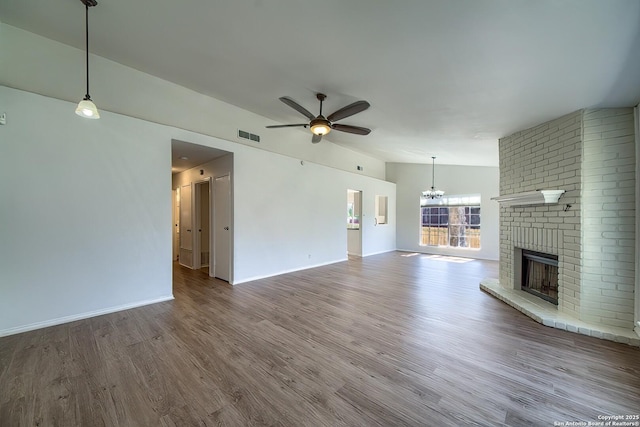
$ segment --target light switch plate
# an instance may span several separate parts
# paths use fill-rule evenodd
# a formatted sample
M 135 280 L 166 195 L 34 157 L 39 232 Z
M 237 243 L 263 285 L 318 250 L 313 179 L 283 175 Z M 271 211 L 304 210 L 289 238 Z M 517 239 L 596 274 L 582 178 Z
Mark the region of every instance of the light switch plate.
M 6 113 L 1 113 L 0 116 L 0 125 L 6 125 Z

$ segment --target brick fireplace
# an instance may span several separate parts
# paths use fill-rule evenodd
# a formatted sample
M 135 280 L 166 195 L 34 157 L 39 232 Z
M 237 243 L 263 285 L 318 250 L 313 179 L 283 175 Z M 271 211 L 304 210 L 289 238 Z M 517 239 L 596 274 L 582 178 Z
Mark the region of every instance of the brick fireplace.
M 595 325 L 633 330 L 634 321 L 635 257 L 635 152 L 634 113 L 632 108 L 581 110 L 554 120 L 500 139 L 500 196 L 546 189 L 566 190 L 557 203 L 516 206 L 500 206 L 500 263 L 499 288 L 520 291 L 522 270 L 522 251 L 534 251 L 558 256 L 558 306 L 550 308 L 567 317 Z

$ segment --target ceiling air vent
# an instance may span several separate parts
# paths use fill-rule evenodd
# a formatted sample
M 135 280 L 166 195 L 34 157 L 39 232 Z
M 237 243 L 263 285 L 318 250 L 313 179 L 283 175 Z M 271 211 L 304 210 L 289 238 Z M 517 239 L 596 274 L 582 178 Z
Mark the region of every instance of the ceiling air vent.
M 242 130 L 238 130 L 238 137 L 244 139 L 250 140 L 256 142 L 260 143 L 260 136 L 255 134 L 250 133 Z

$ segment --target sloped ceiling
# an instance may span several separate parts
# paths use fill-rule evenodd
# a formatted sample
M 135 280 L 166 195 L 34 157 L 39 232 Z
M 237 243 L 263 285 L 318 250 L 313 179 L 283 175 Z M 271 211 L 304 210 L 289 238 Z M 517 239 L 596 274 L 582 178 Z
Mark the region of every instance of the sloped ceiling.
M 636 0 L 404 0 L 395 2 L 363 0 L 241 0 L 227 1 L 183 0 L 103 0 L 90 11 L 91 52 L 211 96 L 273 120 L 274 124 L 304 122 L 303 116 L 277 100 L 280 96 L 289 95 L 315 114 L 318 110 L 315 92 L 327 93 L 324 111 L 328 113 L 361 98 L 371 102 L 371 109 L 340 122 L 372 128 L 372 133 L 365 137 L 332 131 L 327 140 L 390 162 L 430 163 L 433 155 L 442 164 L 498 166 L 497 138 L 582 108 L 632 106 L 640 103 L 640 3 Z M 84 45 L 84 7 L 79 0 L 1 0 L 0 21 L 82 49 Z M 298 132 L 303 143 L 309 143 L 310 135 L 305 129 L 277 129 L 264 132 Z

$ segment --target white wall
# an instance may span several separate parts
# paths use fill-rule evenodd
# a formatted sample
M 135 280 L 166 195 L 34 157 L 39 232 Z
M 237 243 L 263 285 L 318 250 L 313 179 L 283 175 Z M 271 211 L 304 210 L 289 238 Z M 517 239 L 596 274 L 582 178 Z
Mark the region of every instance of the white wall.
M 0 336 L 63 321 L 172 298 L 171 273 L 171 222 L 170 139 L 163 137 L 162 126 L 107 113 L 102 120 L 84 120 L 74 114 L 73 104 L 0 86 L 0 111 L 7 113 L 7 124 L 0 127 L 0 257 Z
M 0 86 L 0 111 L 7 112 L 7 125 L 0 127 L 0 216 L 6 225 L 0 231 L 0 335 L 7 334 L 159 300 L 171 298 L 172 228 L 171 203 L 171 140 L 176 139 L 233 152 L 234 283 L 329 263 L 346 259 L 347 234 L 345 222 L 346 193 L 348 188 L 363 190 L 363 256 L 395 249 L 395 184 L 305 161 L 192 132 L 105 112 L 98 121 L 82 119 L 74 114 L 75 104 Z M 376 194 L 389 195 L 390 223 L 385 226 L 374 226 L 374 198 Z
M 233 165 L 229 164 L 230 155 L 174 176 L 173 187 L 200 180 L 199 170 L 204 169 L 204 177 L 218 175 L 232 169 L 233 209 L 234 263 L 232 284 L 236 284 L 259 278 L 345 260 L 347 251 L 346 208 L 348 188 L 363 190 L 362 255 L 366 256 L 395 249 L 395 210 L 391 211 L 389 224 L 376 226 L 374 219 L 374 195 L 388 195 L 390 210 L 395 204 L 395 184 L 384 181 L 334 169 L 293 158 L 243 147 L 223 146 L 216 144 L 216 148 L 234 150 Z M 211 145 L 201 138 L 197 141 L 181 139 L 185 141 Z
M 384 179 L 385 167 L 384 162 L 325 141 L 321 144 L 311 144 L 309 134 L 299 130 L 268 130 L 264 126 L 274 124 L 273 121 L 221 101 L 95 55 L 90 55 L 91 75 L 91 95 L 100 111 L 109 111 L 181 128 L 270 151 L 279 153 L 367 176 Z M 76 103 L 85 95 L 85 51 L 77 49 L 0 22 L 0 63 L 2 67 L 0 74 L 0 84 Z M 257 144 L 237 137 L 238 128 L 261 136 L 261 142 Z M 274 99 L 277 108 L 286 108 L 279 101 Z M 363 166 L 363 171 L 357 171 L 357 165 Z
M 390 205 L 395 204 L 395 185 L 388 182 L 334 169 L 288 157 L 275 154 L 266 156 L 249 149 L 234 153 L 234 195 L 235 283 L 346 259 L 347 245 L 346 214 L 347 189 L 357 189 L 363 192 L 362 252 L 364 256 L 395 249 L 395 217 L 388 227 L 374 226 L 374 194 L 389 194 Z
M 229 153 L 206 163 L 172 175 L 172 188 L 176 189 L 183 185 L 201 181 L 210 177 L 217 177 L 229 174 L 229 175 L 233 175 L 233 154 Z M 201 176 L 200 170 L 204 171 Z
M 397 184 L 397 248 L 401 250 L 493 260 L 499 259 L 499 208 L 498 203 L 489 199 L 499 194 L 499 169 L 495 167 L 483 167 L 440 165 L 436 164 L 435 175 L 435 182 L 438 189 L 444 190 L 447 195 L 464 194 L 481 194 L 481 249 L 442 248 L 420 245 L 420 196 L 423 191 L 429 189 L 432 183 L 432 166 L 424 164 L 412 164 L 391 163 L 387 165 L 387 179 Z
M 84 52 L 25 31 L 0 23 L 0 111 L 7 113 L 8 124 L 0 127 L 0 218 L 5 225 L 0 230 L 0 336 L 160 300 L 171 298 L 171 139 L 176 139 L 234 152 L 234 283 L 346 259 L 345 199 L 347 187 L 364 190 L 365 216 L 373 217 L 373 194 L 390 194 L 390 207 L 395 201 L 395 185 L 377 178 L 384 177 L 384 162 L 329 143 L 309 144 L 307 136 L 281 132 L 265 135 L 264 125 L 272 123 L 264 118 L 171 83 L 96 56 L 91 55 L 91 94 L 101 111 L 101 121 L 82 120 L 72 112 L 84 92 Z M 364 226 L 363 255 L 395 250 L 395 221 L 385 227 L 375 227 L 372 221 Z M 258 148 L 235 137 L 238 128 L 264 136 Z M 357 172 L 356 165 L 364 166 L 364 172 Z

